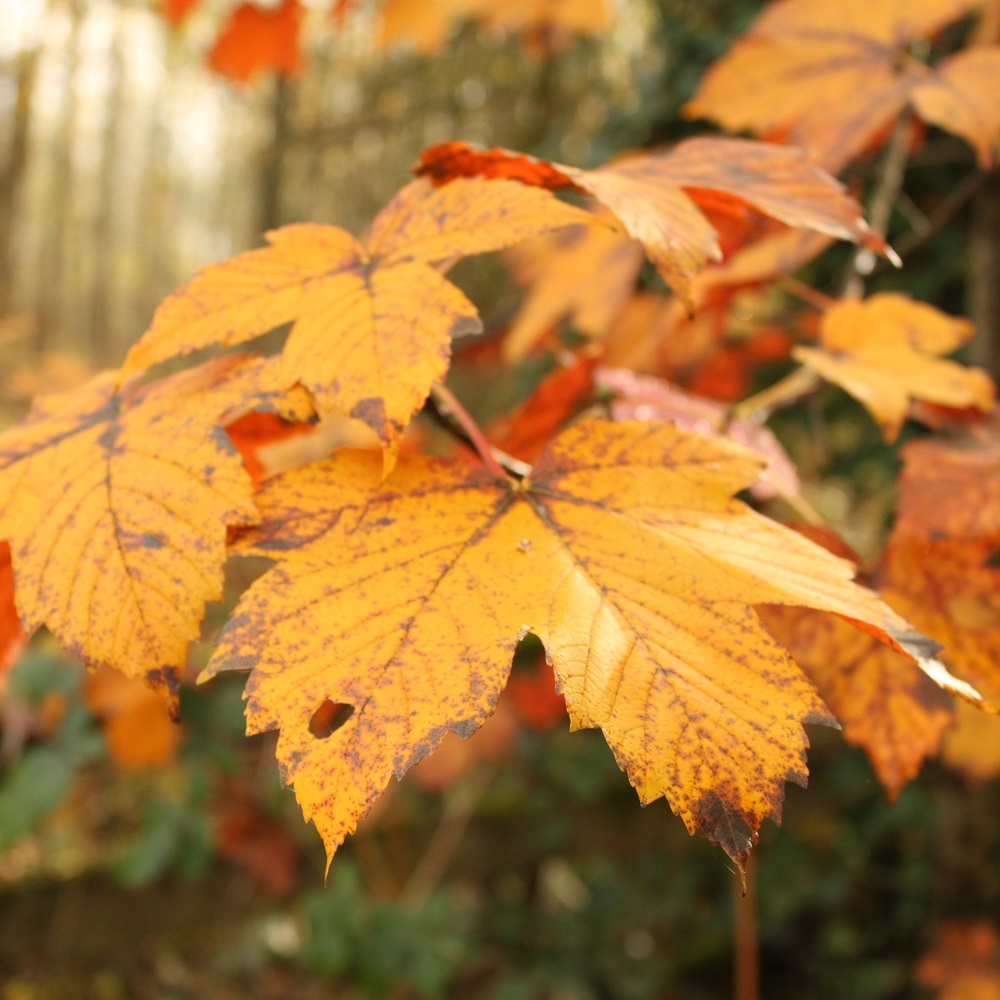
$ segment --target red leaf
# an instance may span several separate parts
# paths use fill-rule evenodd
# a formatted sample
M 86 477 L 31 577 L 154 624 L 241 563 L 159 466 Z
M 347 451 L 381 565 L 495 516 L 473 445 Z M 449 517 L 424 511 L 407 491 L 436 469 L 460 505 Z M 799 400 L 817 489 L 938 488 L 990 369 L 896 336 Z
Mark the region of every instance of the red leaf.
M 298 0 L 284 0 L 281 6 L 273 11 L 262 9 L 249 2 L 243 3 L 234 13 L 218 37 L 208 58 L 209 66 L 217 72 L 237 82 L 246 83 L 262 70 L 271 69 L 288 76 L 295 76 L 300 70 L 299 36 L 303 10 Z

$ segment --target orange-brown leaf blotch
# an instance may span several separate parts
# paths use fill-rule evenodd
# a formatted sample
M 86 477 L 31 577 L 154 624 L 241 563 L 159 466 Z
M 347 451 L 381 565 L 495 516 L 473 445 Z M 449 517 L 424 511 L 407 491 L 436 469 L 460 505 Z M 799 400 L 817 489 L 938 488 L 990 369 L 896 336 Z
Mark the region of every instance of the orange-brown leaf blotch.
M 5 541 L 0 541 L 0 695 L 4 689 L 6 676 L 15 663 L 26 642 L 26 637 L 20 621 L 15 602 L 13 570 L 9 544 Z
M 77 390 L 38 400 L 26 422 L 0 436 L 0 536 L 10 540 L 20 614 L 29 633 L 46 624 L 66 648 L 92 666 L 107 664 L 132 677 L 141 677 L 176 709 L 177 686 L 190 641 L 197 637 L 205 601 L 221 599 L 226 526 L 258 521 L 249 479 L 236 452 L 215 418 L 254 391 L 268 363 L 242 357 L 228 357 L 141 388 L 116 392 L 117 372 L 105 372 Z
M 464 143 L 448 143 L 425 150 L 415 171 L 443 184 L 457 177 L 511 178 L 526 184 L 550 188 L 568 187 L 591 194 L 619 219 L 627 233 L 642 244 L 666 284 L 691 305 L 691 280 L 708 261 L 722 258 L 717 232 L 699 206 L 703 201 L 711 211 L 724 202 L 728 208 L 745 205 L 789 225 L 814 230 L 884 249 L 885 243 L 868 229 L 856 204 L 833 178 L 808 160 L 800 150 L 729 138 L 694 138 L 665 152 L 642 154 L 592 171 L 538 160 L 501 149 L 478 152 Z
M 472 179 L 440 190 L 423 181 L 411 183 L 377 216 L 365 246 L 344 230 L 324 225 L 293 225 L 268 234 L 272 245 L 207 268 L 161 305 L 150 328 L 126 358 L 125 373 L 207 346 L 238 344 L 283 324 L 294 322 L 283 353 L 284 384 L 302 383 L 312 394 L 321 413 L 341 411 L 371 426 L 382 440 L 390 467 L 404 427 L 426 399 L 432 382 L 442 378 L 449 364 L 452 338 L 482 329 L 475 306 L 431 265 L 453 258 L 495 250 L 551 229 L 591 220 L 587 213 L 562 203 L 549 194 L 509 182 L 497 184 Z
M 758 620 L 754 603 L 801 604 L 849 616 L 886 639 L 920 649 L 919 637 L 872 593 L 852 582 L 853 566 L 731 498 L 756 480 L 761 463 L 743 448 L 661 424 L 580 422 L 558 436 L 523 483 L 496 479 L 486 470 L 448 461 L 405 457 L 380 489 L 377 458 L 348 452 L 266 482 L 259 497 L 266 520 L 240 543 L 243 551 L 281 560 L 249 590 L 223 632 L 204 678 L 226 670 L 247 670 L 248 732 L 278 729 L 280 769 L 332 854 L 390 780 L 434 749 L 449 730 L 467 736 L 489 715 L 506 680 L 519 637 L 532 630 L 544 643 L 574 728 L 601 728 L 644 803 L 664 795 L 692 832 L 700 828 L 742 865 L 765 817 L 780 817 L 784 780 L 805 781 L 805 722 L 830 719 L 814 688 Z M 310 732 L 310 718 L 326 700 L 355 708 L 349 719 L 324 740 Z
M 910 398 L 956 406 L 974 406 L 984 412 L 992 409 L 995 392 L 993 382 L 985 372 L 937 357 L 952 352 L 972 336 L 974 329 L 968 321 L 951 317 L 926 304 L 913 301 L 901 294 L 883 292 L 863 301 L 841 301 L 829 309 L 822 318 L 821 349 L 801 347 L 792 352 L 796 358 L 858 399 L 878 422 L 887 440 L 895 440 L 903 426 Z

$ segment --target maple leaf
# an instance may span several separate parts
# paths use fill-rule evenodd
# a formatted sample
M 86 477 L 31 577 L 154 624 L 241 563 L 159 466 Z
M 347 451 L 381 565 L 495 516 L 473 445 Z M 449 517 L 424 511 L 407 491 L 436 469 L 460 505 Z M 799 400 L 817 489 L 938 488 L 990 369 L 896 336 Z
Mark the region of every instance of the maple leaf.
M 778 440 L 768 428 L 752 420 L 730 417 L 728 408 L 717 402 L 687 393 L 663 380 L 648 376 L 638 376 L 626 369 L 601 368 L 595 373 L 597 388 L 613 397 L 609 409 L 613 420 L 655 420 L 672 422 L 677 426 L 704 434 L 719 437 L 724 436 L 754 452 L 765 463 L 758 482 L 753 484 L 751 491 L 758 500 L 766 500 L 781 496 L 792 498 L 800 495 L 800 485 L 794 464 Z
M 959 674 L 991 690 L 1000 691 L 1000 573 L 990 560 L 1000 547 L 1000 535 L 933 539 L 906 531 L 895 530 L 877 569 L 878 590 L 888 602 L 924 632 L 945 647 L 941 655 Z
M 912 301 L 904 295 L 883 292 L 863 301 L 842 301 L 831 307 L 823 317 L 820 335 L 822 350 L 804 347 L 795 348 L 793 356 L 858 399 L 874 417 L 888 440 L 895 440 L 903 426 L 910 397 L 958 407 L 972 405 L 985 412 L 993 408 L 994 384 L 985 372 L 935 357 L 955 350 L 973 335 L 975 329 L 967 321 L 950 317 L 928 305 Z
M 789 225 L 850 239 L 884 252 L 886 243 L 868 229 L 856 204 L 833 178 L 809 161 L 801 151 L 773 145 L 727 138 L 697 138 L 686 140 L 666 152 L 643 154 L 594 170 L 584 170 L 499 149 L 476 151 L 466 143 L 448 142 L 425 150 L 414 172 L 444 184 L 457 177 L 513 178 L 525 184 L 553 189 L 568 188 L 591 194 L 619 219 L 627 233 L 641 243 L 666 284 L 692 306 L 690 287 L 692 277 L 710 260 L 722 259 L 717 231 L 705 214 L 724 217 L 749 207 Z
M 802 608 L 764 607 L 758 610 L 769 630 L 791 651 L 796 661 L 816 685 L 824 701 L 841 724 L 846 741 L 865 750 L 891 802 L 896 799 L 902 788 L 919 772 L 924 760 L 938 752 L 944 731 L 955 723 L 952 700 L 911 660 L 838 618 Z
M 834 172 L 862 151 L 895 120 L 915 89 L 932 77 L 932 71 L 906 54 L 906 47 L 915 39 L 926 38 L 979 5 L 979 0 L 842 0 L 834 5 L 821 0 L 780 0 L 769 5 L 726 55 L 708 70 L 694 98 L 683 109 L 688 116 L 710 118 L 731 131 L 749 130 L 762 135 L 782 132 L 789 141 L 804 147 Z M 964 76 L 946 78 L 952 90 L 967 80 Z M 947 117 L 939 115 L 935 123 L 949 128 Z M 926 108 L 936 100 L 925 95 L 921 99 Z M 972 81 L 981 92 L 982 84 L 977 78 Z
M 177 686 L 189 642 L 197 637 L 205 601 L 221 599 L 226 526 L 257 521 L 248 474 L 216 417 L 260 394 L 270 394 L 273 363 L 234 355 L 144 387 L 117 390 L 118 372 L 105 372 L 78 389 L 37 401 L 26 421 L 0 436 L 0 536 L 10 541 L 20 616 L 28 633 L 46 624 L 66 648 L 91 666 L 107 664 L 132 677 L 142 677 L 176 711 Z
M 569 320 L 578 332 L 589 337 L 602 337 L 608 333 L 614 321 L 634 291 L 644 258 L 641 247 L 624 234 L 609 228 L 591 226 L 570 229 L 523 244 L 509 253 L 516 280 L 529 288 L 507 332 L 503 347 L 504 358 L 509 363 L 519 362 L 559 321 Z
M 469 180 L 438 190 L 423 181 L 410 183 L 376 218 L 364 245 L 339 227 L 310 224 L 289 226 L 267 234 L 271 245 L 209 267 L 160 305 L 151 327 L 128 355 L 123 370 L 127 373 L 203 347 L 241 343 L 285 323 L 294 322 L 282 355 L 285 384 L 301 383 L 314 395 L 320 413 L 342 411 L 374 428 L 385 446 L 387 471 L 394 461 L 402 431 L 448 368 L 452 337 L 481 331 L 477 308 L 431 265 L 459 257 L 500 249 L 520 240 L 570 224 L 591 221 L 591 216 L 544 193 L 510 182 L 498 184 Z
M 208 57 L 209 66 L 217 72 L 237 82 L 246 83 L 263 70 L 272 69 L 287 76 L 295 76 L 299 72 L 301 59 L 299 36 L 304 9 L 297 0 L 284 0 L 281 4 L 273 9 L 267 9 L 250 2 L 243 3 L 235 10 L 217 38 Z
M 942 62 L 930 78 L 916 86 L 911 97 L 915 109 L 923 120 L 962 137 L 975 148 L 980 165 L 986 169 L 994 162 L 997 145 L 1000 140 L 1000 103 L 997 99 L 997 81 L 1000 77 L 1000 46 L 981 46 L 962 51 Z
M 766 816 L 780 817 L 784 780 L 805 781 L 803 721 L 830 720 L 814 688 L 761 624 L 751 604 L 800 604 L 845 615 L 895 647 L 923 657 L 930 647 L 872 593 L 852 582 L 853 566 L 731 498 L 756 480 L 761 463 L 740 447 L 665 425 L 582 421 L 558 436 L 523 482 L 502 479 L 469 464 L 406 456 L 380 489 L 377 457 L 349 452 L 266 482 L 259 496 L 265 521 L 237 543 L 237 550 L 282 560 L 247 591 L 224 630 L 202 680 L 227 670 L 251 670 L 246 686 L 248 733 L 280 729 L 277 753 L 282 773 L 332 854 L 389 782 L 434 749 L 449 730 L 467 737 L 489 715 L 505 682 L 517 642 L 529 630 L 542 639 L 574 728 L 601 728 L 644 804 L 664 795 L 692 832 L 699 828 L 743 865 Z M 319 739 L 309 727 L 315 712 L 328 703 L 347 707 L 335 731 Z

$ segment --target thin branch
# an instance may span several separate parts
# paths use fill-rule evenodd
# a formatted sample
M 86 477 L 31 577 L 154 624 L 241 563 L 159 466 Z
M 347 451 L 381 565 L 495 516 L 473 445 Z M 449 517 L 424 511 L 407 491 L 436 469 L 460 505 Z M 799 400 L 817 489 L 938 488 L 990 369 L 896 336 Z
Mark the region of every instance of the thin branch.
M 762 423 L 776 410 L 794 403 L 811 393 L 821 382 L 820 377 L 810 369 L 800 366 L 783 379 L 758 393 L 736 404 L 731 411 L 731 417 L 735 418 L 750 419 Z
M 783 276 L 777 280 L 778 287 L 820 311 L 824 312 L 836 304 L 837 300 L 791 276 Z
M 473 448 L 490 471 L 502 479 L 508 479 L 510 474 L 522 479 L 530 473 L 531 467 L 490 444 L 471 416 L 451 391 L 443 383 L 435 382 L 432 386 L 430 398 L 435 412 L 440 418 L 443 426 Z
M 909 135 L 911 119 L 910 113 L 904 110 L 897 122 L 881 165 L 877 182 L 868 206 L 868 223 L 873 232 L 880 236 L 885 236 L 893 207 L 902 187 L 909 153 Z M 863 291 L 864 277 L 870 274 L 876 265 L 877 257 L 873 250 L 862 249 L 855 254 L 851 270 L 844 284 L 844 297 L 859 298 Z

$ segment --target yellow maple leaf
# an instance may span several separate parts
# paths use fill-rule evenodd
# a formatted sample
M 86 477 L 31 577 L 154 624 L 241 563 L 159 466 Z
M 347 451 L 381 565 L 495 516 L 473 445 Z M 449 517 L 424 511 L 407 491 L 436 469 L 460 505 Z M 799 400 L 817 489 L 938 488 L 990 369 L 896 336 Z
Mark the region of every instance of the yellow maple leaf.
M 160 306 L 152 325 L 126 359 L 122 372 L 129 373 L 177 355 L 214 345 L 239 344 L 283 324 L 294 322 L 282 355 L 285 385 L 302 384 L 311 392 L 321 413 L 341 411 L 372 426 L 384 444 L 387 472 L 394 460 L 403 429 L 448 367 L 452 338 L 482 329 L 475 306 L 432 265 L 463 256 L 495 250 L 558 227 L 592 220 L 587 213 L 561 202 L 547 192 L 528 189 L 513 182 L 497 185 L 471 179 L 454 188 L 435 189 L 424 181 L 412 182 L 378 215 L 364 244 L 340 228 L 305 223 L 270 232 L 271 245 L 207 268 Z
M 937 357 L 953 351 L 972 336 L 974 329 L 968 321 L 951 317 L 930 306 L 896 293 L 883 293 L 862 301 L 842 301 L 831 307 L 823 317 L 820 336 L 821 348 L 797 347 L 793 356 L 858 399 L 873 415 L 888 440 L 895 440 L 902 428 L 910 398 L 957 407 L 973 406 L 985 412 L 992 408 L 995 388 L 987 373 Z
M 117 391 L 118 372 L 105 372 L 74 391 L 40 399 L 25 422 L 0 436 L 0 537 L 10 540 L 18 610 L 29 634 L 45 624 L 67 649 L 92 666 L 109 665 L 131 677 L 141 677 L 176 710 L 177 686 L 190 641 L 197 637 L 206 601 L 221 599 L 227 525 L 247 525 L 258 520 L 249 478 L 239 456 L 215 419 L 234 407 L 244 406 L 270 380 L 271 363 L 233 355 L 144 387 Z
M 283 776 L 324 839 L 330 857 L 389 782 L 438 746 L 449 731 L 468 736 L 491 712 L 508 676 L 514 648 L 528 630 L 544 642 L 574 728 L 600 728 L 645 804 L 663 795 L 692 832 L 700 828 L 742 866 L 766 816 L 780 817 L 784 780 L 805 781 L 803 721 L 830 721 L 815 689 L 758 620 L 752 604 L 799 604 L 846 615 L 887 642 L 921 656 L 924 640 L 872 593 L 852 582 L 853 566 L 731 498 L 759 477 L 760 460 L 737 446 L 662 424 L 582 422 L 559 435 L 525 481 L 498 479 L 485 469 L 451 461 L 404 457 L 382 488 L 375 457 L 349 452 L 267 482 L 260 497 L 265 520 L 239 543 L 241 550 L 281 560 L 243 596 L 202 678 L 230 670 L 251 670 L 246 689 L 249 733 L 280 729 L 277 753 Z M 315 735 L 311 720 L 335 704 L 338 727 Z

